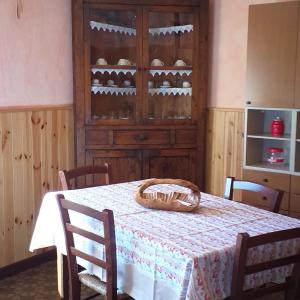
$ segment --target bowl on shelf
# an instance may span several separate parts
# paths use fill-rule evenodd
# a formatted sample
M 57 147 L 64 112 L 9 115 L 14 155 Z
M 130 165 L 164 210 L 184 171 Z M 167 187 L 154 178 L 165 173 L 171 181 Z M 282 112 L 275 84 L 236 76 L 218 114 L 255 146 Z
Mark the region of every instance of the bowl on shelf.
M 151 61 L 151 66 L 164 66 L 164 62 L 159 59 L 156 58 Z
M 129 59 L 121 58 L 120 60 L 119 58 L 117 65 L 122 66 L 132 66 L 133 64 Z
M 159 87 L 164 88 L 168 88 L 172 87 L 170 81 L 166 80 L 164 81 L 163 81 L 162 85 Z
M 188 81 L 183 81 L 182 86 L 184 88 L 190 88 L 191 87 L 191 83 Z
M 176 59 L 174 66 L 181 67 L 187 66 L 187 65 L 183 60 L 179 59 L 177 61 Z
M 105 58 L 98 58 L 96 62 L 96 65 L 103 66 L 108 64 Z

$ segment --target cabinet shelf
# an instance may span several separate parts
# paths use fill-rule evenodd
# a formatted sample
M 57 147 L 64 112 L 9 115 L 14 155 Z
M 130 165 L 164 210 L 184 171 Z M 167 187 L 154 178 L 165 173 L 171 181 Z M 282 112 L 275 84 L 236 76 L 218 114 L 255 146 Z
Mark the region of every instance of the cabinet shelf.
M 165 67 L 154 67 L 149 69 L 150 74 L 154 77 L 156 75 L 160 76 L 161 75 L 168 75 L 170 74 L 175 76 L 177 74 L 181 76 L 185 75 L 190 76 L 192 73 L 192 67 L 187 66 L 185 67 L 178 67 L 172 66 L 168 67 L 164 66 Z
M 177 96 L 175 95 L 186 96 L 191 96 L 192 94 L 192 88 L 172 88 L 167 87 L 169 88 L 150 88 L 148 91 L 148 93 L 152 96 L 156 95 L 160 95 L 167 96 L 172 95 Z
M 92 85 L 91 90 L 94 94 L 101 93 L 99 94 L 114 95 L 136 95 L 136 88 L 134 87 L 127 88 L 123 87 L 105 87 L 97 86 L 93 86 Z
M 137 29 L 128 27 L 109 24 L 103 23 L 102 22 L 90 21 L 90 26 L 92 30 L 94 29 L 123 34 L 131 36 L 136 36 L 136 30 Z M 193 31 L 193 26 L 192 24 L 189 24 L 185 25 L 175 26 L 161 27 L 153 28 L 149 28 L 149 34 L 154 36 L 155 35 L 163 35 L 175 33 L 177 34 L 180 33 L 188 33 Z
M 276 165 L 263 162 L 261 163 L 254 164 L 250 165 L 248 165 L 244 168 L 250 169 L 257 170 L 269 171 L 274 172 L 286 173 L 290 173 L 290 169 L 288 165 Z
M 290 135 L 287 134 L 279 137 L 272 136 L 272 135 L 268 133 L 264 133 L 262 134 L 249 134 L 248 133 L 247 138 L 250 138 L 265 139 L 276 140 L 289 141 L 290 139 Z
M 91 67 L 91 71 L 94 75 L 97 73 L 103 74 L 107 73 L 110 74 L 114 73 L 117 75 L 122 74 L 127 75 L 125 74 L 129 73 L 133 76 L 136 72 L 136 66 L 128 66 L 110 65 L 106 65 L 102 66 L 98 65 L 94 65 L 92 66 Z

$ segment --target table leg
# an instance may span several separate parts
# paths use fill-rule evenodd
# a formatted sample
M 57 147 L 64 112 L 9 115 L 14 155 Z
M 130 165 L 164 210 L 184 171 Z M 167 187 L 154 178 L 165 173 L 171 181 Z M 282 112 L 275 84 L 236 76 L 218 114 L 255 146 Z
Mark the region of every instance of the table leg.
M 58 287 L 58 291 L 61 299 L 69 300 L 69 280 L 67 262 L 67 257 L 59 252 L 57 250 L 57 273 Z

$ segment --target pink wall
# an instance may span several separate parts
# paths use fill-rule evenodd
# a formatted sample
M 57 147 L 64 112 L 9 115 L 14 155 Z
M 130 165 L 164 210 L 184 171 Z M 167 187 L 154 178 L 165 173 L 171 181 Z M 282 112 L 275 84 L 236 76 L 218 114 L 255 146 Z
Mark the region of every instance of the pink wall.
M 72 74 L 72 49 L 71 26 L 71 0 L 20 0 L 23 4 L 23 11 L 20 19 L 17 18 L 16 11 L 16 0 L 0 0 L 0 106 L 15 106 L 46 105 L 65 104 L 72 103 L 73 99 Z
M 277 2 L 286 2 L 284 0 L 210 0 L 210 57 L 209 68 L 210 72 L 209 77 L 209 107 L 236 108 L 243 108 L 245 101 L 246 63 L 247 49 L 248 9 L 250 4 L 255 4 Z
M 72 83 L 72 51 L 71 28 L 71 0 L 20 0 L 23 4 L 23 11 L 19 20 L 16 15 L 16 0 L 0 0 L 0 106 L 18 106 L 67 104 L 73 102 Z M 279 2 L 279 0 L 210 0 L 210 35 L 211 39 L 210 64 L 209 106 L 213 107 L 244 108 L 245 90 L 246 56 L 248 16 L 248 4 L 254 4 L 272 2 Z

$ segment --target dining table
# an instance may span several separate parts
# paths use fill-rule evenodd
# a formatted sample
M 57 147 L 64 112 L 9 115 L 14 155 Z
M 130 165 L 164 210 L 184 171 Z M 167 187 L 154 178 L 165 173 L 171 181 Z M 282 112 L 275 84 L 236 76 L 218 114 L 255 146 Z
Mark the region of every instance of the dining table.
M 68 200 L 85 205 L 97 210 L 110 209 L 114 212 L 116 240 L 118 289 L 128 294 L 137 300 L 219 300 L 230 296 L 231 282 L 237 234 L 243 232 L 247 232 L 252 236 L 291 228 L 300 227 L 300 220 L 283 215 L 274 213 L 238 202 L 229 200 L 202 192 L 198 208 L 191 212 L 180 212 L 149 209 L 142 206 L 135 201 L 135 194 L 142 181 L 129 182 L 82 189 L 46 193 L 43 199 L 34 230 L 30 246 L 30 251 L 55 245 L 59 254 L 66 255 L 65 238 L 56 198 L 56 194 L 63 194 Z M 276 245 L 268 245 L 255 248 L 248 259 L 249 263 L 261 261 L 269 257 L 282 256 L 286 253 L 300 251 L 300 238 L 281 242 Z M 245 281 L 245 288 L 253 288 L 270 281 L 276 282 L 284 279 L 292 269 L 283 267 L 274 270 L 262 272 L 247 277 Z M 96 233 L 101 234 L 102 230 L 101 224 L 92 221 L 86 217 L 74 212 L 71 216 L 71 222 L 89 229 Z M 75 239 L 75 244 L 84 251 L 94 255 L 103 256 L 103 247 L 87 240 Z M 187 188 L 169 184 L 161 184 L 149 187 L 146 191 L 168 193 L 172 191 L 188 192 Z M 78 260 L 78 263 L 101 278 L 104 276 L 103 271 L 86 262 Z

